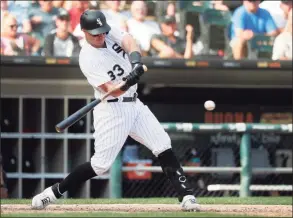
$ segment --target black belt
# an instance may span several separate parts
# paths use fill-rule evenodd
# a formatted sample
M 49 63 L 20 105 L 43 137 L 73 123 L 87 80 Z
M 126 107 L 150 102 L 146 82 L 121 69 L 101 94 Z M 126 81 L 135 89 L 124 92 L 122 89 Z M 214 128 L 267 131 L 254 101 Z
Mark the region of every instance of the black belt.
M 137 98 L 137 94 L 135 93 L 133 97 L 123 97 L 122 102 L 135 102 Z M 106 101 L 108 102 L 117 102 L 120 100 L 117 98 L 113 99 L 110 99 Z

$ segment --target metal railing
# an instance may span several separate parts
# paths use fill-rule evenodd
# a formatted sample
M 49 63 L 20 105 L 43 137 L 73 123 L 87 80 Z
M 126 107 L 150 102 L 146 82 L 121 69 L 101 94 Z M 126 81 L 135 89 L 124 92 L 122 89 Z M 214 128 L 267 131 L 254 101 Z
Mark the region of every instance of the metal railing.
M 233 184 L 209 184 L 206 188 L 215 191 L 214 186 L 219 190 L 239 190 L 240 197 L 246 197 L 251 195 L 251 191 L 256 189 L 263 190 L 273 189 L 280 187 L 279 185 L 264 187 L 251 185 L 251 179 L 253 175 L 270 174 L 292 174 L 292 166 L 288 167 L 251 167 L 251 143 L 253 134 L 262 133 L 292 134 L 292 124 L 283 124 L 277 125 L 265 124 L 243 123 L 208 124 L 185 123 L 162 123 L 165 130 L 170 133 L 176 133 L 197 134 L 206 133 L 210 134 L 219 133 L 225 133 L 229 134 L 236 133 L 240 135 L 239 150 L 240 165 L 234 167 L 196 166 L 183 166 L 184 171 L 187 173 L 214 174 L 219 173 L 236 173 L 240 175 L 240 184 L 237 185 Z M 123 181 L 122 174 L 130 171 L 151 172 L 161 174 L 162 171 L 160 166 L 137 166 L 135 167 L 123 166 L 122 156 L 122 152 L 120 152 L 111 168 L 109 175 L 104 175 L 109 178 L 110 186 L 110 197 L 115 198 L 120 198 L 123 194 Z M 36 139 L 93 139 L 93 134 L 75 134 L 67 133 L 63 134 L 43 133 L 1 133 L 1 138 L 6 139 L 20 138 L 25 139 L 35 138 Z M 66 175 L 63 173 L 56 174 L 44 173 L 34 173 L 30 174 L 20 173 L 8 173 L 8 177 L 15 178 L 61 178 Z M 292 187 L 286 186 L 284 190 L 292 190 Z M 181 142 L 180 148 L 186 147 Z
M 237 133 L 241 133 L 240 154 L 240 162 L 241 167 L 193 167 L 183 166 L 184 172 L 216 173 L 223 172 L 232 173 L 230 172 L 240 173 L 240 179 L 239 192 L 240 197 L 247 197 L 251 195 L 251 191 L 255 189 L 255 186 L 251 189 L 251 180 L 252 174 L 264 174 L 269 173 L 288 174 L 292 174 L 292 167 L 290 167 L 251 168 L 251 134 L 256 133 L 275 133 L 288 134 L 292 133 L 292 124 L 281 124 L 277 125 L 267 124 L 243 123 L 212 124 L 181 123 L 162 123 L 165 130 L 169 132 L 178 132 L 201 133 L 215 133 L 220 132 Z M 112 168 L 111 179 L 116 182 L 111 183 L 111 197 L 116 198 L 121 197 L 121 184 L 116 183 L 122 181 L 121 176 L 122 176 L 121 172 L 138 171 L 162 172 L 161 167 L 157 166 L 144 167 L 140 166 L 134 167 L 123 167 L 122 161 L 120 152 Z M 292 190 L 292 187 L 286 187 L 286 190 Z

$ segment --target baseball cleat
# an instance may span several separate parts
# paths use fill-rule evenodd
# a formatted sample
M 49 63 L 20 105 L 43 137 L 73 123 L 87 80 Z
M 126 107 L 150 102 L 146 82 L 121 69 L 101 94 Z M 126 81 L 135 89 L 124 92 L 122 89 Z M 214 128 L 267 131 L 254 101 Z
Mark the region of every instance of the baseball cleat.
M 200 206 L 197 202 L 195 197 L 192 195 L 188 195 L 184 196 L 184 197 L 181 203 L 182 204 L 180 204 L 183 211 L 200 211 Z
M 33 197 L 32 202 L 32 209 L 40 210 L 43 209 L 50 204 L 51 204 L 58 200 L 57 199 L 52 190 L 52 186 L 47 188 L 43 191 L 43 192 Z

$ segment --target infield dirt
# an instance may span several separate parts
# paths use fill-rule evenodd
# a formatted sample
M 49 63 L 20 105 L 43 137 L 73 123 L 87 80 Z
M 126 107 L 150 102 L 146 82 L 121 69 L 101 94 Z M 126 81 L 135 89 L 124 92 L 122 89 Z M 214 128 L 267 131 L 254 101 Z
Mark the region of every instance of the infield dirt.
M 126 212 L 130 213 L 145 212 L 174 212 L 181 211 L 180 205 L 164 204 L 70 204 L 72 205 L 64 204 L 65 205 L 58 204 L 54 205 L 50 205 L 44 210 L 32 210 L 30 205 L 22 204 L 5 204 L 1 206 L 1 214 L 16 213 L 53 213 L 76 212 L 100 212 L 104 211 L 115 212 Z M 214 204 L 212 205 L 201 205 L 201 212 L 217 213 L 226 214 L 234 214 L 254 216 L 281 217 L 292 217 L 292 205 L 219 205 Z

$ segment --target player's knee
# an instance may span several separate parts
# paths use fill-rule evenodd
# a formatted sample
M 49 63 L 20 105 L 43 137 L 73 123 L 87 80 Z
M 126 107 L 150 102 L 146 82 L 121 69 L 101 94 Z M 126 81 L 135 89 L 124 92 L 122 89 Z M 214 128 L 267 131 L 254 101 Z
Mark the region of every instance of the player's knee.
M 163 139 L 159 141 L 161 142 L 157 145 L 155 145 L 153 151 L 152 149 L 152 153 L 157 157 L 160 154 L 169 149 L 171 149 L 171 140 L 169 136 L 168 135 L 167 133 L 166 136 L 162 138 Z
M 159 155 L 165 151 L 169 149 L 171 149 L 171 145 L 166 146 L 168 145 L 164 146 L 160 147 L 162 148 L 156 149 L 152 151 L 155 156 L 158 157 L 158 155 Z
M 101 160 L 98 160 L 94 155 L 91 159 L 91 165 L 94 171 L 97 175 L 101 175 L 108 171 L 112 163 L 105 162 L 102 164 L 101 165 Z

